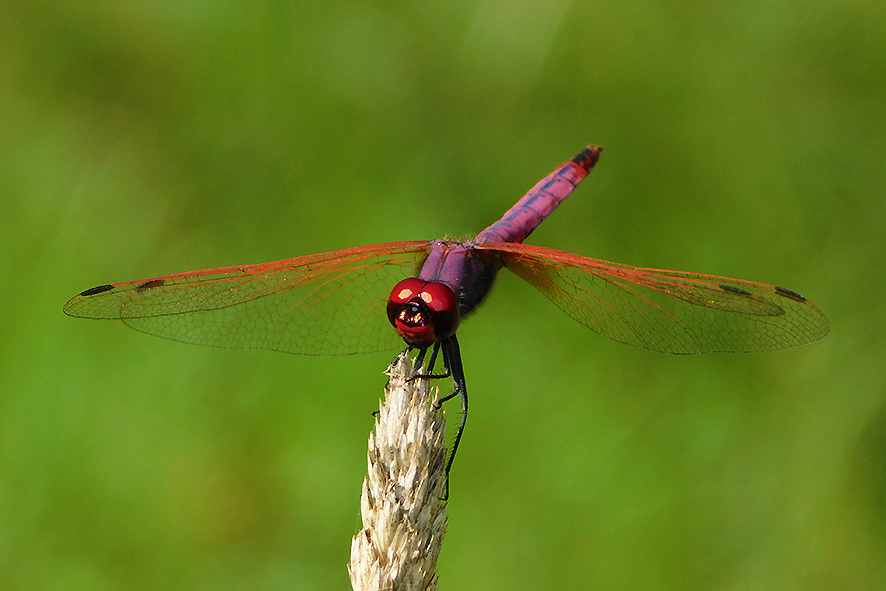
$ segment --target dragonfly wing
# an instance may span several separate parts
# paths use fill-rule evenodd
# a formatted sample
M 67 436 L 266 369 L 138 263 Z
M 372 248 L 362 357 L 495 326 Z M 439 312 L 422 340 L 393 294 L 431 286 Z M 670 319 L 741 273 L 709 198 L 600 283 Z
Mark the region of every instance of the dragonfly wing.
M 138 331 L 182 342 L 226 348 L 256 348 L 311 355 L 337 355 L 390 350 L 405 346 L 388 322 L 385 310 L 388 294 L 397 281 L 414 273 L 429 249 L 430 242 L 399 242 L 373 245 L 261 264 L 226 267 L 176 274 L 153 279 L 102 286 L 87 290 L 69 301 L 63 310 L 71 316 L 102 319 L 118 319 Z
M 820 310 L 797 293 L 781 288 L 749 281 L 701 274 L 636 267 L 582 257 L 562 251 L 521 244 L 485 244 L 476 248 L 497 254 L 506 267 L 534 286 L 571 317 L 606 337 L 634 346 L 667 353 L 688 354 L 711 352 L 750 352 L 776 350 L 802 345 L 823 338 L 829 331 L 829 322 Z

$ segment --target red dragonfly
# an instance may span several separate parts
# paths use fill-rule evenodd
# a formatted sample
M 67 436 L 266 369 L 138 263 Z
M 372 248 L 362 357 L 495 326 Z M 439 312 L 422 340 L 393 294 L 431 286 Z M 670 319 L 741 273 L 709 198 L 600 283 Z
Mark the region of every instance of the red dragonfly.
M 419 350 L 418 368 L 427 367 L 425 377 L 452 377 L 456 389 L 442 401 L 461 395 L 463 415 L 446 468 L 447 477 L 464 429 L 467 413 L 467 389 L 456 336 L 457 324 L 485 298 L 500 268 L 506 267 L 538 289 L 569 316 L 607 338 L 638 347 L 674 354 L 766 351 L 804 345 L 827 335 L 830 325 L 821 311 L 799 294 L 788 289 L 739 279 L 630 266 L 521 243 L 565 199 L 598 161 L 601 147 L 589 147 L 545 177 L 499 220 L 469 242 L 442 240 L 377 244 L 259 264 L 215 268 L 89 288 L 70 300 L 63 311 L 73 317 L 120 320 L 136 330 L 176 341 L 218 347 L 267 349 L 306 355 L 337 355 L 374 352 L 406 347 Z M 445 373 L 434 376 L 433 367 L 439 351 L 443 356 Z M 426 366 L 423 361 L 429 348 L 433 352 Z

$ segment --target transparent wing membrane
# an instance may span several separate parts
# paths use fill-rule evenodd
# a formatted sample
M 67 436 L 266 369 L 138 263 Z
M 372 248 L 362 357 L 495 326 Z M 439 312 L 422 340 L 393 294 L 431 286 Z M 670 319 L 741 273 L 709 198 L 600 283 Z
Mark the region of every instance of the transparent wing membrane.
M 194 344 L 230 348 L 256 348 L 311 355 L 335 355 L 401 349 L 404 344 L 387 321 L 385 308 L 389 291 L 399 280 L 413 274 L 429 248 L 429 242 L 400 242 L 367 246 L 261 264 L 226 267 L 176 274 L 153 279 L 102 286 L 85 291 L 68 302 L 63 310 L 71 316 L 102 319 L 119 319 L 136 330 L 168 339 Z
M 479 245 L 477 249 L 497 254 L 506 267 L 534 286 L 572 318 L 604 336 L 623 343 L 656 351 L 678 354 L 769 351 L 802 345 L 823 338 L 829 331 L 828 321 L 819 309 L 795 292 L 769 285 L 742 280 L 701 274 L 636 267 L 587 258 L 556 250 L 529 245 L 504 243 Z

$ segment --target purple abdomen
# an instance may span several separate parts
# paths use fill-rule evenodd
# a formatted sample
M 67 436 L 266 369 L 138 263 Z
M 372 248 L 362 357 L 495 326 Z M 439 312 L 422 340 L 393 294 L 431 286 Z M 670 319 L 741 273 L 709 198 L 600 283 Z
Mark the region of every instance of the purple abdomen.
M 521 243 L 571 192 L 593 167 L 598 160 L 601 148 L 597 147 L 589 147 L 564 164 L 555 171 L 540 181 L 499 220 L 480 233 L 476 239 L 476 243 L 480 244 L 510 242 Z
M 473 249 L 474 245 L 507 242 L 520 243 L 566 198 L 597 162 L 601 148 L 589 147 L 539 182 L 498 221 L 479 234 L 474 243 L 462 243 L 438 240 L 433 243 L 419 274 L 419 278 L 428 282 L 440 282 L 449 286 L 456 295 L 461 315 L 465 316 L 483 300 L 491 288 L 500 265 L 496 258 L 483 256 Z

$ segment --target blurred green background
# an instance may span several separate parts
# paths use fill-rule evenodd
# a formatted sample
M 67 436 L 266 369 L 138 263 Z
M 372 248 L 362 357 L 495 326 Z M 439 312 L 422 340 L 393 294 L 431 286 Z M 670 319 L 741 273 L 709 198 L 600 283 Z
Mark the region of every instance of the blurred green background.
M 721 274 L 782 285 L 809 296 L 831 319 L 832 335 L 808 347 L 766 354 L 677 357 L 646 352 L 607 341 L 572 321 L 531 288 L 504 273 L 486 306 L 459 331 L 472 402 L 471 418 L 452 477 L 449 531 L 440 561 L 441 589 L 886 589 L 886 325 L 882 303 L 886 234 L 886 5 L 882 2 L 460 2 L 48 2 L 7 0 L 0 8 L 0 588 L 9 590 L 346 589 L 350 537 L 357 531 L 366 442 L 392 353 L 331 359 L 199 348 L 139 335 L 118 323 L 75 320 L 62 315 L 64 301 L 89 286 L 216 266 L 266 261 L 378 242 L 471 235 L 499 217 L 526 189 L 590 142 L 606 146 L 598 168 L 528 242 L 631 264 Z

